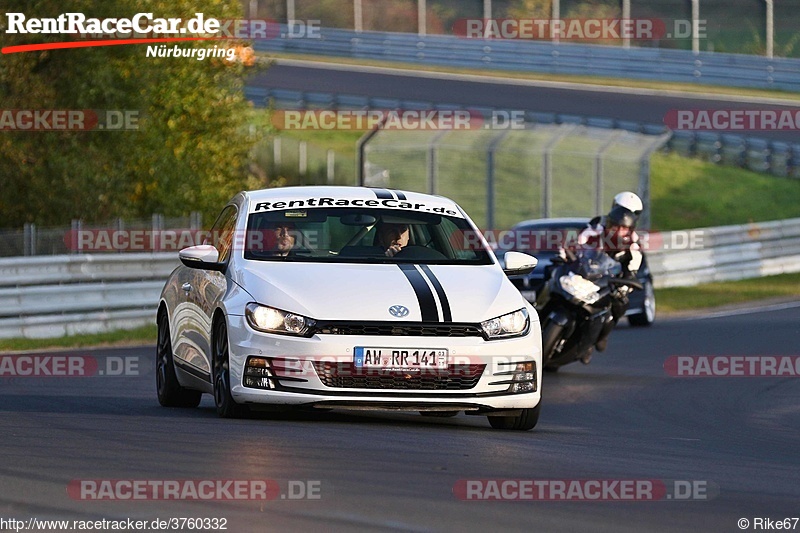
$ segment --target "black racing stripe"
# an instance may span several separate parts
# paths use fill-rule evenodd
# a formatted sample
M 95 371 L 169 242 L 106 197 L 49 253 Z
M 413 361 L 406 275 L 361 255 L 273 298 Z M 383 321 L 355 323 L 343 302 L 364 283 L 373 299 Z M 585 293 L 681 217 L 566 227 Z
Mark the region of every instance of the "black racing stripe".
M 376 188 L 372 188 L 373 191 L 379 199 L 394 199 L 394 197 L 391 193 L 391 192 L 385 189 Z
M 422 264 L 420 266 L 424 273 L 432 283 L 435 289 L 442 307 L 443 319 L 444 322 L 452 322 L 452 317 L 451 310 L 447 296 L 440 282 L 428 265 Z
M 439 322 L 439 314 L 433 294 L 421 273 L 412 264 L 398 264 L 400 268 L 404 273 L 416 294 L 420 307 L 423 322 Z
M 397 196 L 398 200 L 403 200 L 403 201 L 407 200 L 406 196 L 402 192 L 398 191 L 394 191 L 394 194 Z

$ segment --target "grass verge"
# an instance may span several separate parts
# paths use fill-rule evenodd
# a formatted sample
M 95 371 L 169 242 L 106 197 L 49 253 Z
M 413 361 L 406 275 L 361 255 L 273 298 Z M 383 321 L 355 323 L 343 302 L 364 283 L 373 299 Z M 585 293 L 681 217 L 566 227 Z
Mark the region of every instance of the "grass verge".
M 651 159 L 651 203 L 652 209 L 651 224 L 654 229 L 665 231 L 748 223 L 800 217 L 800 180 L 781 178 L 736 167 L 722 166 L 696 159 L 682 157 L 675 154 L 657 153 Z
M 135 344 L 155 344 L 157 336 L 157 326 L 153 324 L 134 329 L 92 334 L 83 334 L 47 339 L 30 339 L 20 338 L 0 340 L 0 351 L 10 351 L 41 350 L 55 348 L 79 348 L 88 347 L 121 346 Z
M 738 304 L 780 297 L 796 297 L 800 300 L 800 273 L 792 273 L 737 281 L 708 283 L 690 287 L 656 289 L 656 297 L 659 311 L 686 311 L 698 309 L 712 308 L 732 304 Z

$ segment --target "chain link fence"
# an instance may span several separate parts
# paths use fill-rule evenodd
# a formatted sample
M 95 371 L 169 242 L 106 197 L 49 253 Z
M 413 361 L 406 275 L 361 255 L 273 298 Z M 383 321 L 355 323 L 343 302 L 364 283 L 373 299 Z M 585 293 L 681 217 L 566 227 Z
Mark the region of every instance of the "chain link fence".
M 532 2 L 524 0 L 242 0 L 249 17 L 267 18 L 285 23 L 292 13 L 296 21 L 320 21 L 322 27 L 355 30 L 453 35 L 458 33 L 459 21 L 489 17 L 497 19 L 516 18 L 551 18 L 552 2 Z M 764 55 L 766 51 L 767 8 L 765 0 L 701 0 L 699 14 L 704 34 L 701 38 L 700 50 L 704 51 Z M 635 19 L 655 19 L 664 21 L 669 29 L 670 37 L 630 41 L 633 46 L 692 50 L 692 40 L 685 26 L 683 33 L 672 35 L 678 29 L 672 21 L 692 19 L 692 0 L 630 0 L 630 18 Z M 781 57 L 800 57 L 800 11 L 796 0 L 774 1 L 774 29 L 775 55 Z M 559 0 L 559 15 L 563 19 L 608 18 L 622 18 L 622 0 Z M 620 40 L 606 40 L 602 44 L 622 45 Z
M 255 159 L 259 167 L 268 171 L 269 175 L 273 180 L 282 177 L 291 177 L 292 184 L 297 185 L 352 185 L 355 172 L 355 160 L 352 155 L 348 156 L 326 146 L 322 143 L 311 142 L 286 135 L 274 135 L 264 140 L 257 149 Z
M 136 251 L 137 247 L 143 251 L 157 246 L 151 246 L 151 240 L 159 238 L 165 231 L 184 230 L 195 232 L 203 229 L 201 212 L 193 212 L 190 216 L 170 218 L 155 213 L 148 219 L 116 219 L 104 224 L 87 224 L 80 220 L 73 220 L 70 226 L 52 227 L 41 227 L 31 223 L 25 224 L 22 229 L 0 229 L 0 257 L 72 254 L 81 253 L 84 246 L 91 249 L 91 253 Z
M 649 135 L 622 130 L 603 129 L 577 124 L 527 124 L 521 130 L 433 131 L 380 131 L 363 146 L 364 184 L 440 194 L 456 200 L 483 229 L 507 228 L 524 219 L 554 217 L 588 216 L 605 212 L 615 194 L 623 190 L 635 191 L 642 197 L 646 207 L 640 227 L 649 227 L 649 157 L 668 141 L 669 134 Z

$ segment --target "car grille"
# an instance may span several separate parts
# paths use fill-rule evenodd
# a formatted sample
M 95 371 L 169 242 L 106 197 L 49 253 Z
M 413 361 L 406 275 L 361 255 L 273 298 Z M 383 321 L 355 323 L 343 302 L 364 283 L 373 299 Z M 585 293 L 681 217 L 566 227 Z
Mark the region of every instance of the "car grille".
M 324 334 L 362 336 L 410 336 L 433 337 L 483 337 L 483 332 L 480 326 L 475 324 L 443 323 L 430 323 L 408 322 L 404 323 L 392 322 L 330 322 L 318 321 L 314 333 Z
M 357 368 L 351 363 L 315 362 L 315 368 L 321 381 L 326 387 L 339 388 L 374 389 L 385 390 L 464 390 L 474 388 L 482 376 L 485 366 L 481 364 L 457 365 L 449 365 L 447 370 L 424 369 L 416 372 L 390 371 L 386 370 Z

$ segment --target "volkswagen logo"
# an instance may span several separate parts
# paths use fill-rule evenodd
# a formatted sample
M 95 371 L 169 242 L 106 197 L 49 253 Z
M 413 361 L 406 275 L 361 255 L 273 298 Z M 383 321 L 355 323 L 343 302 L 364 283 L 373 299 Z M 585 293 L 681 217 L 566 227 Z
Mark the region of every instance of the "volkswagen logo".
M 407 307 L 400 305 L 392 305 L 388 310 L 391 315 L 398 318 L 406 317 L 409 313 L 409 309 Z

